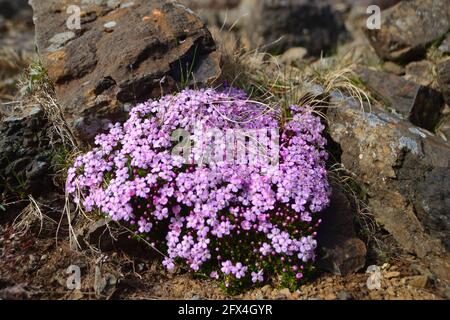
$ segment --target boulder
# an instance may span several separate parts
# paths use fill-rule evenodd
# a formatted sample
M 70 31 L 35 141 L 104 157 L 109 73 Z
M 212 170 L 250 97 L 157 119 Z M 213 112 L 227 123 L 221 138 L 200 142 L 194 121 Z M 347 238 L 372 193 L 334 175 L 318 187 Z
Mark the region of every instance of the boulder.
M 190 8 L 194 10 L 201 9 L 214 9 L 219 10 L 229 8 L 234 8 L 238 6 L 240 4 L 241 0 L 179 0 L 178 2 L 184 4 Z
M 271 0 L 269 1 L 254 1 L 254 7 L 250 12 L 250 16 L 246 21 L 244 28 L 253 47 L 271 51 L 277 53 L 282 53 L 288 49 L 294 47 L 305 47 L 310 55 L 319 56 L 322 52 L 326 53 L 332 50 L 336 47 L 341 35 L 346 31 L 343 21 L 342 15 L 331 6 L 330 1 L 292 0 Z
M 210 83 L 220 76 L 220 56 L 215 50 L 215 44 L 204 24 L 192 11 L 179 4 L 161 0 L 107 1 L 39 0 L 30 0 L 34 13 L 37 46 L 50 79 L 55 83 L 57 97 L 64 110 L 65 116 L 76 127 L 76 132 L 81 139 L 89 141 L 110 122 L 122 120 L 131 105 L 171 92 L 186 84 L 196 84 L 200 85 Z M 81 9 L 81 30 L 69 30 L 66 24 L 68 17 L 66 10 L 69 5 L 79 5 Z
M 334 2 L 340 3 L 340 2 L 352 5 L 353 6 L 358 6 L 366 8 L 371 5 L 376 5 L 380 7 L 383 10 L 393 6 L 403 0 L 335 0 Z
M 405 63 L 414 60 L 418 60 L 425 55 L 427 47 L 435 41 L 440 39 L 450 29 L 450 6 L 447 0 L 411 0 L 409 1 L 402 1 L 396 5 L 384 11 L 382 15 L 381 28 L 372 30 L 366 29 L 367 36 L 372 46 L 380 57 L 387 60 L 398 61 Z
M 442 139 L 447 142 L 450 143 L 450 116 L 447 116 L 442 122 L 439 126 L 437 132 Z
M 0 17 L 4 17 L 6 19 L 10 19 L 31 18 L 31 8 L 28 4 L 28 0 L 0 0 Z
M 30 194 L 36 197 L 40 196 L 44 192 L 49 193 L 54 187 L 52 180 L 52 161 L 53 147 L 50 142 L 47 132 L 49 125 L 42 109 L 36 105 L 22 109 L 20 113 L 13 116 L 6 117 L 0 121 L 0 204 L 6 200 L 14 201 Z
M 390 114 L 378 107 L 372 105 L 371 112 L 364 112 L 354 100 L 336 94 L 334 100 L 341 106 L 329 110 L 327 114 L 330 125 L 330 137 L 339 144 L 342 151 L 341 161 L 345 168 L 356 174 L 361 183 L 365 185 L 368 191 L 369 205 L 377 222 L 393 236 L 403 249 L 420 257 L 432 255 L 447 254 L 450 249 L 450 146 L 432 134 L 402 119 L 394 114 Z
M 324 211 L 321 215 L 322 222 L 318 230 L 318 266 L 323 269 L 334 274 L 341 275 L 347 275 L 358 271 L 365 267 L 367 250 L 364 242 L 357 238 L 354 227 L 355 213 L 355 209 L 347 198 L 345 194 L 338 185 L 333 185 L 333 191 L 329 208 Z
M 400 65 L 390 61 L 386 61 L 383 65 L 382 67 L 385 72 L 394 74 L 400 76 L 406 75 L 405 74 L 405 69 L 404 67 Z
M 448 59 L 438 64 L 437 69 L 438 77 L 438 81 L 440 89 L 443 93 L 444 99 L 447 105 L 450 106 L 450 59 Z
M 435 67 L 433 63 L 427 60 L 418 61 L 412 62 L 407 65 L 405 69 L 405 79 L 419 84 L 423 86 L 432 86 L 434 81 L 435 81 L 434 72 Z
M 361 80 L 369 89 L 375 93 L 378 98 L 385 102 L 387 107 L 401 116 L 405 119 L 409 119 L 412 123 L 428 130 L 433 131 L 442 118 L 442 112 L 445 106 L 443 98 L 441 93 L 433 88 L 415 83 L 395 75 L 363 67 L 359 67 L 356 72 Z
M 233 31 L 235 31 L 239 21 L 242 16 L 239 6 L 242 0 L 177 0 L 173 2 L 178 2 L 193 10 L 207 23 L 209 27 L 215 26 L 226 30 L 233 26 Z
M 450 55 L 450 36 L 448 33 L 447 35 L 440 45 L 439 45 L 438 49 L 442 54 L 446 55 Z

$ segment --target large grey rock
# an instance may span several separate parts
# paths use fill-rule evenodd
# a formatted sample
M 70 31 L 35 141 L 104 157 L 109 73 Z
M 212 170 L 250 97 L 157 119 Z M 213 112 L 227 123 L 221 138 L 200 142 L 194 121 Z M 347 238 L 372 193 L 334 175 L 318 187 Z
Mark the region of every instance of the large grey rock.
M 363 113 L 353 100 L 336 96 L 336 101 L 342 104 L 338 107 L 330 109 L 327 115 L 330 121 L 330 137 L 339 144 L 342 150 L 341 160 L 344 166 L 358 177 L 361 183 L 365 184 L 369 193 L 369 204 L 376 220 L 395 238 L 402 248 L 419 256 L 447 254 L 450 249 L 450 146 L 431 134 L 392 114 L 373 106 L 371 112 Z
M 318 56 L 323 52 L 328 52 L 335 48 L 341 35 L 346 32 L 342 15 L 331 6 L 332 1 L 320 0 L 322 1 L 302 0 L 266 0 L 262 1 L 255 1 L 253 9 L 250 13 L 250 17 L 246 21 L 245 30 L 251 42 L 254 47 L 261 47 L 277 53 L 281 53 L 292 47 L 303 47 L 307 49 L 309 54 Z
M 55 84 L 57 97 L 63 108 L 67 119 L 77 128 L 76 132 L 83 140 L 90 140 L 110 122 L 123 119 L 129 106 L 148 99 L 172 92 L 185 83 L 208 84 L 220 76 L 220 57 L 215 50 L 215 45 L 210 33 L 198 17 L 182 5 L 161 0 L 107 1 L 41 0 L 30 0 L 34 10 L 37 45 L 50 78 Z M 66 25 L 66 9 L 68 5 L 79 5 L 82 11 L 81 30 L 69 30 Z M 190 82 L 186 80 L 191 70 Z
M 21 113 L 14 116 L 7 117 L 0 121 L 0 203 L 14 201 L 27 196 L 31 194 L 36 197 L 42 194 L 51 192 L 54 187 L 52 180 L 53 149 L 56 145 L 51 145 L 47 131 L 50 126 L 41 108 L 36 106 L 24 109 Z
M 232 31 L 236 31 L 240 28 L 240 23 L 245 16 L 245 15 L 240 6 L 242 0 L 172 0 L 175 2 L 179 2 L 193 10 L 197 14 L 207 23 L 208 27 L 215 27 L 222 28 L 225 30 L 232 29 Z
M 405 74 L 404 78 L 419 84 L 423 86 L 432 86 L 435 79 L 434 71 L 435 65 L 431 61 L 425 60 L 420 60 L 422 61 L 417 61 L 409 63 L 405 68 Z
M 369 89 L 375 93 L 377 97 L 385 102 L 386 106 L 414 124 L 428 130 L 433 131 L 443 116 L 442 112 L 445 106 L 443 98 L 441 93 L 433 88 L 416 83 L 395 75 L 363 67 L 359 67 L 356 71 L 359 77 Z
M 18 18 L 31 17 L 31 8 L 28 4 L 28 0 L 0 0 L 0 16 L 2 16 L 6 19 L 14 19 Z
M 366 29 L 367 34 L 369 41 L 380 57 L 389 60 L 405 62 L 419 59 L 424 56 L 427 48 L 433 41 L 437 40 L 445 34 L 450 28 L 450 6 L 448 0 L 410 0 L 408 1 L 403 1 L 383 12 L 381 24 L 381 29 L 377 30 Z
M 447 34 L 447 35 L 440 45 L 439 45 L 438 49 L 442 54 L 446 55 L 450 55 L 450 34 Z
M 438 81 L 439 85 L 444 97 L 445 101 L 449 107 L 450 105 L 450 59 L 448 59 L 438 64 L 437 69 L 438 77 Z
M 207 8 L 208 9 L 221 9 L 232 8 L 236 7 L 240 4 L 241 0 L 179 0 L 179 2 L 184 4 L 190 8 L 194 10 Z
M 372 5 L 376 5 L 380 7 L 383 10 L 391 7 L 402 1 L 403 0 L 347 0 L 346 2 L 356 6 L 362 6 L 367 8 L 368 6 Z M 339 1 L 341 0 L 336 0 Z

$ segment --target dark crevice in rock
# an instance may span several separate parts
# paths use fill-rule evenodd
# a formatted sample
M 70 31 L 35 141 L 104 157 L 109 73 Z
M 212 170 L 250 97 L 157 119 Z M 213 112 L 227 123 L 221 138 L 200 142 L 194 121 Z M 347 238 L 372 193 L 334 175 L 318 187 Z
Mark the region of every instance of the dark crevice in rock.
M 105 76 L 101 81 L 96 87 L 94 92 L 97 96 L 103 93 L 103 92 L 116 85 L 116 81 L 110 76 Z
M 129 66 L 129 68 L 133 71 L 137 70 L 143 62 L 150 58 L 154 60 L 156 60 L 161 59 L 168 50 L 168 46 L 166 44 L 162 43 L 156 39 L 154 39 L 150 41 L 150 42 L 140 53 L 135 60 Z

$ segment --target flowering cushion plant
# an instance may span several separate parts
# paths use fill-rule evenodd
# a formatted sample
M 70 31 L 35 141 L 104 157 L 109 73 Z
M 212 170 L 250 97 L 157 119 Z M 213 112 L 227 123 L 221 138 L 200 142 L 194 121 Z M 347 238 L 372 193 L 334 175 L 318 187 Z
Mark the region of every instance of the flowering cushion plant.
M 165 255 L 163 265 L 170 270 L 178 264 L 223 282 L 227 288 L 238 288 L 263 282 L 278 275 L 285 286 L 295 287 L 311 268 L 314 257 L 316 228 L 320 222 L 313 215 L 328 206 L 330 190 L 325 169 L 326 153 L 323 149 L 326 141 L 321 134 L 324 128 L 319 119 L 306 109 L 291 107 L 295 116 L 281 127 L 277 110 L 269 110 L 261 104 L 249 101 L 244 93 L 235 89 L 222 90 L 204 89 L 200 90 L 185 90 L 175 95 L 165 96 L 158 101 L 151 101 L 138 105 L 131 110 L 129 120 L 112 126 L 107 134 L 98 135 L 93 150 L 77 158 L 68 174 L 67 191 L 89 211 L 97 210 L 117 221 L 125 223 L 141 237 L 145 238 Z M 251 157 L 251 160 L 235 161 L 236 152 L 239 148 L 236 136 L 231 139 L 218 139 L 209 132 L 236 130 L 240 132 L 254 132 L 269 129 L 271 142 L 276 142 L 270 149 L 276 161 L 265 161 L 269 153 Z M 212 160 L 205 156 L 205 150 L 214 146 L 224 147 L 228 141 L 232 162 L 221 153 Z M 190 135 L 182 155 L 174 151 L 179 143 L 178 135 L 173 135 L 180 130 Z

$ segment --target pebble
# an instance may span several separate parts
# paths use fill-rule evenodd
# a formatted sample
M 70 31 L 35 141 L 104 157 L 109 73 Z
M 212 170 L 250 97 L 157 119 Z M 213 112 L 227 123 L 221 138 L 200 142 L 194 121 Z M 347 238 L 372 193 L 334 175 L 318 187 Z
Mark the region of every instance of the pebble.
M 259 293 L 256 293 L 255 298 L 257 300 L 264 300 L 264 296 L 261 292 L 257 292 Z
M 110 21 L 104 24 L 105 31 L 109 32 L 113 31 L 114 27 L 115 28 L 117 24 L 118 23 L 114 21 Z
M 120 5 L 120 8 L 128 8 L 133 6 L 134 4 L 134 2 L 126 2 L 128 3 L 124 3 Z
M 291 297 L 291 293 L 289 289 L 285 288 L 284 288 L 280 290 L 279 293 L 279 294 L 283 295 L 287 298 L 290 298 Z
M 390 296 L 395 297 L 396 295 L 396 294 L 393 288 L 394 287 L 389 287 L 389 289 L 388 287 L 386 291 Z
M 66 31 L 68 32 L 64 32 L 56 34 L 50 39 L 49 40 L 50 44 L 51 44 L 47 49 L 48 52 L 54 52 L 59 50 L 62 49 L 65 44 L 71 40 L 76 36 L 74 32 L 70 31 Z
M 446 299 L 450 300 L 450 288 L 448 289 L 446 289 L 443 294 Z
M 50 39 L 49 40 L 50 43 L 59 45 L 63 45 L 75 37 L 75 33 L 71 31 L 66 31 L 68 32 L 64 32 L 56 34 Z
M 408 284 L 415 287 L 420 288 L 425 288 L 427 285 L 428 281 L 428 277 L 423 275 L 418 275 L 420 276 L 414 276 L 409 278 Z
M 340 300 L 351 300 L 353 298 L 351 294 L 348 291 L 342 290 L 337 294 L 337 298 Z
M 273 288 L 269 285 L 266 285 L 261 288 L 261 292 L 264 294 L 268 294 L 272 289 Z
M 336 300 L 337 298 L 337 296 L 333 293 L 329 293 L 327 294 L 326 294 L 324 298 L 326 299 L 324 300 Z
M 384 276 L 385 278 L 390 279 L 395 278 L 400 276 L 400 272 L 396 271 L 390 271 L 392 272 L 387 272 Z

